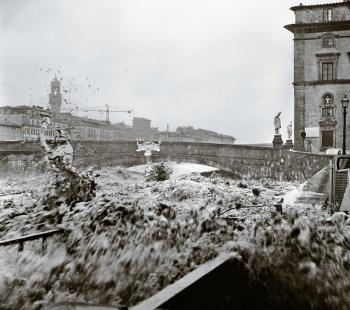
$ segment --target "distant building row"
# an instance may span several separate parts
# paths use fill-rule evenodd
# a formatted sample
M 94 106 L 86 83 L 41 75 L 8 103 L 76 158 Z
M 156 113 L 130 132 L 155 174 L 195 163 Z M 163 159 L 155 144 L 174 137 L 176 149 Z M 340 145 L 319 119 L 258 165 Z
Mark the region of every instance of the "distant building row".
M 62 96 L 60 92 L 60 82 L 55 78 L 51 83 L 51 92 L 49 96 L 50 111 L 38 106 L 6 106 L 0 107 L 0 141 L 9 141 L 13 140 L 28 141 L 38 140 L 41 128 L 42 114 L 50 114 L 52 127 L 66 131 L 72 140 L 94 140 L 111 141 L 115 140 L 142 141 L 152 140 L 157 141 L 186 142 L 216 143 L 227 144 L 234 144 L 236 139 L 231 136 L 223 135 L 210 131 L 202 129 L 195 129 L 191 126 L 185 127 L 180 127 L 174 132 L 165 131 L 161 132 L 156 128 L 151 128 L 151 120 L 143 118 L 133 117 L 133 126 L 129 126 L 123 123 L 119 123 L 113 124 L 108 121 L 100 121 L 92 119 L 74 116 L 70 113 L 61 113 L 60 109 L 62 102 Z M 58 134 L 56 130 L 49 128 L 44 133 L 48 140 L 53 140 Z

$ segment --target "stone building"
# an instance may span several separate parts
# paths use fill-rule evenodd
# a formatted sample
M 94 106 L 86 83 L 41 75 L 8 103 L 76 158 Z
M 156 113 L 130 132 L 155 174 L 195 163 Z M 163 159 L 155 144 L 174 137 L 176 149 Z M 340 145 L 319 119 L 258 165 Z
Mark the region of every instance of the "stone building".
M 7 121 L 1 120 L 0 118 L 0 141 L 21 141 L 23 137 L 20 125 Z
M 38 140 L 40 131 L 42 118 L 41 114 L 50 112 L 39 106 L 33 106 L 31 107 L 23 105 L 14 107 L 10 106 L 6 106 L 0 107 L 0 121 L 2 125 L 2 130 L 0 130 L 0 141 L 18 140 L 25 141 L 29 141 Z M 68 128 L 68 123 L 59 119 L 53 119 L 53 127 Z M 57 133 L 51 129 L 47 129 L 44 133 L 47 139 L 53 139 Z M 11 135 L 7 134 L 12 131 Z M 13 134 L 15 130 L 16 134 Z
M 104 121 L 75 116 L 70 113 L 63 112 L 61 108 L 62 103 L 61 84 L 56 77 L 51 82 L 51 91 L 49 95 L 49 110 L 39 106 L 6 106 L 0 107 L 0 141 L 17 140 L 26 141 L 35 140 L 39 140 L 39 134 L 41 129 L 42 115 L 45 114 L 50 116 L 52 126 L 47 128 L 44 132 L 46 140 L 52 140 L 58 137 L 58 131 L 54 129 L 62 130 L 70 136 L 74 140 L 89 140 L 112 141 L 120 140 L 135 141 L 164 141 L 222 143 L 233 144 L 235 139 L 232 137 L 201 129 L 195 130 L 192 128 L 191 134 L 185 133 L 183 134 L 167 132 L 160 132 L 157 127 L 151 127 L 151 120 L 145 118 L 137 117 L 133 117 L 133 126 L 129 126 L 123 123 L 110 123 L 108 118 Z
M 51 82 L 51 91 L 49 95 L 49 103 L 50 109 L 45 109 L 39 106 L 27 106 L 23 105 L 14 107 L 10 106 L 6 106 L 0 107 L 0 141 L 18 140 L 27 141 L 39 140 L 39 135 L 41 128 L 42 114 L 46 114 L 50 115 L 52 127 L 48 127 L 44 132 L 46 140 L 53 140 L 58 136 L 58 132 L 53 128 L 64 130 L 73 140 L 101 140 L 105 141 L 120 140 L 136 140 L 136 130 L 130 126 L 125 125 L 124 123 L 112 124 L 106 121 L 100 121 L 87 118 L 78 117 L 68 113 L 61 113 L 62 98 L 60 82 L 55 78 Z
M 192 126 L 181 126 L 176 129 L 176 132 L 161 132 L 160 139 L 161 141 L 178 142 L 192 142 L 205 143 L 226 144 L 235 144 L 235 138 L 231 136 L 227 135 L 223 135 L 215 132 L 203 129 L 196 129 Z
M 341 100 L 346 93 L 350 98 L 350 1 L 344 1 L 335 3 L 312 5 L 299 5 L 291 8 L 295 15 L 295 23 L 284 27 L 294 34 L 294 142 L 296 150 L 302 150 L 323 151 L 328 148 L 333 147 L 341 148 L 343 140 L 343 109 L 341 105 Z M 349 132 L 350 123 L 347 119 L 346 131 Z M 350 135 L 347 134 L 347 145 L 350 145 Z
M 151 130 L 151 120 L 144 118 L 138 117 L 134 117 L 133 120 L 133 128 L 138 132 L 137 139 L 138 140 L 143 140 L 147 141 L 150 140 L 154 140 L 154 137 L 152 137 Z

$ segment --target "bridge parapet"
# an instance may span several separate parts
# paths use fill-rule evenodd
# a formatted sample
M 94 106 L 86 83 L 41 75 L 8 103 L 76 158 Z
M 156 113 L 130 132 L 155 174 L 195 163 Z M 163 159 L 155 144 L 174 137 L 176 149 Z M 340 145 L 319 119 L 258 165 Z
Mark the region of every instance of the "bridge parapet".
M 330 158 L 328 155 L 322 155 L 291 151 L 283 149 L 276 150 L 271 147 L 264 147 L 244 145 L 229 145 L 202 143 L 174 142 L 161 142 L 160 152 L 152 155 L 153 162 L 165 161 L 190 162 L 209 165 L 217 168 L 238 178 L 252 178 L 257 179 L 267 177 L 284 180 L 306 180 L 327 165 Z M 78 141 L 72 142 L 75 154 L 75 166 L 80 167 L 93 166 L 97 168 L 116 165 L 131 166 L 147 163 L 144 157 L 137 149 L 136 141 L 93 141 Z M 29 142 L 0 142 L 0 174 L 8 174 L 26 171 L 36 164 L 43 158 L 44 154 L 39 142 L 27 141 Z

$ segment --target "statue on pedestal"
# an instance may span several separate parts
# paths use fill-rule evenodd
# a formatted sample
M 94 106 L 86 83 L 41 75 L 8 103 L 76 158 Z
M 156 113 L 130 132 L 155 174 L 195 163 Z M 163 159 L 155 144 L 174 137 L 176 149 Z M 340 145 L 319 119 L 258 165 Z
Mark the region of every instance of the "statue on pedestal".
M 291 137 L 293 133 L 292 130 L 292 121 L 288 124 L 287 128 L 288 140 L 291 140 Z
M 287 138 L 285 145 L 284 143 L 284 148 L 289 150 L 294 148 L 294 147 L 291 137 L 293 133 L 292 122 L 291 120 L 287 127 L 288 140 Z
M 278 112 L 274 119 L 274 122 L 275 134 L 278 135 L 280 134 L 281 122 L 280 118 L 281 112 Z

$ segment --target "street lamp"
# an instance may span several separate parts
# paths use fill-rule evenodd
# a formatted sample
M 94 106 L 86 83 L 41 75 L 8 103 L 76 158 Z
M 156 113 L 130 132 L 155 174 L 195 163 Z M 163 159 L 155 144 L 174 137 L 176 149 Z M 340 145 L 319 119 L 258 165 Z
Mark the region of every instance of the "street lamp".
M 346 114 L 347 114 L 346 110 L 349 104 L 349 99 L 348 99 L 346 94 L 345 94 L 341 101 L 343 109 L 344 120 L 343 131 L 343 146 L 342 155 L 346 155 L 346 121 Z

